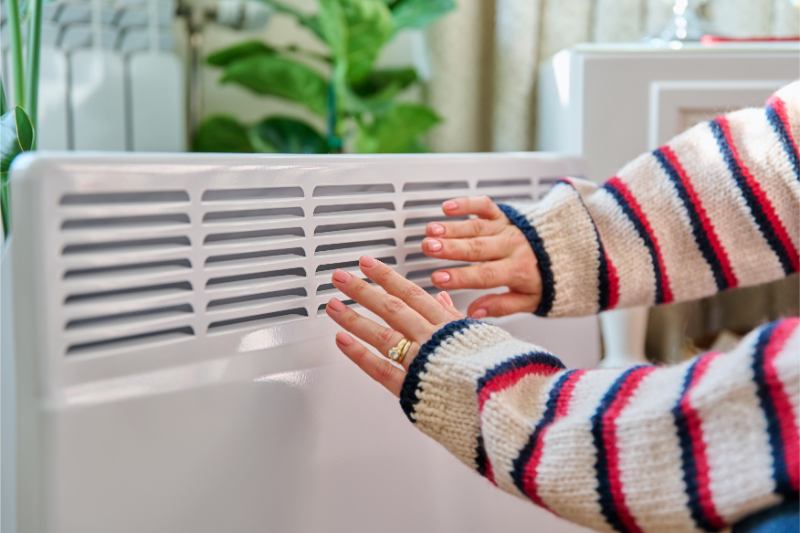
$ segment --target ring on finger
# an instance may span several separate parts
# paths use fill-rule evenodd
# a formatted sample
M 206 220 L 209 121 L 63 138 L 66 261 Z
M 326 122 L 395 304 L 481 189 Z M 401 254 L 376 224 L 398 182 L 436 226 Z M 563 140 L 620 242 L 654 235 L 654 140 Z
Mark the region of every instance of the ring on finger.
M 401 365 L 411 347 L 412 342 L 404 337 L 399 341 L 396 345 L 389 349 L 388 354 L 389 359 Z

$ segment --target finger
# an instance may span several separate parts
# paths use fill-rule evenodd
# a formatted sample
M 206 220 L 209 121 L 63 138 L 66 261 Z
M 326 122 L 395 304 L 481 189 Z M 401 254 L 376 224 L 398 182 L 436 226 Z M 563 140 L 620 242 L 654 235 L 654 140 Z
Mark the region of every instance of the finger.
M 489 220 L 481 218 L 474 218 L 468 220 L 448 222 L 439 222 L 429 223 L 426 227 L 426 235 L 430 237 L 466 238 L 495 235 L 501 231 L 508 223 L 507 219 L 499 219 Z
M 332 298 L 326 307 L 326 312 L 335 322 L 354 335 L 376 348 L 380 354 L 386 356 L 391 348 L 400 342 L 403 336 L 400 332 L 386 327 L 360 314 L 346 306 L 336 298 Z
M 469 305 L 468 312 L 468 316 L 478 319 L 489 317 L 500 317 L 523 312 L 533 312 L 538 304 L 539 296 L 510 292 L 505 293 L 485 295 L 478 298 Z
M 425 238 L 422 243 L 422 250 L 427 256 L 453 260 L 478 262 L 499 259 L 509 256 L 513 250 L 508 246 L 508 240 L 498 235 L 493 236 L 458 239 L 445 239 Z
M 497 261 L 491 261 L 464 267 L 439 270 L 432 273 L 431 280 L 435 286 L 451 290 L 463 288 L 486 289 L 504 286 L 508 286 L 512 277 L 511 264 L 507 259 Z
M 496 203 L 487 196 L 475 196 L 473 197 L 465 197 L 453 199 L 444 202 L 442 205 L 443 212 L 447 215 L 452 216 L 475 215 L 481 218 L 489 220 L 501 219 L 505 217 L 503 213 L 499 208 Z
M 386 292 L 399 298 L 433 325 L 443 322 L 448 318 L 447 313 L 435 299 L 418 285 L 406 279 L 390 267 L 374 258 L 367 256 L 362 256 L 359 262 L 360 269 L 367 277 L 382 287 Z
M 398 331 L 411 340 L 424 343 L 433 333 L 435 328 L 431 323 L 410 307 L 402 300 L 394 295 L 388 294 L 361 279 L 342 270 L 336 270 L 332 277 L 333 285 L 342 292 L 377 315 L 384 320 L 394 329 Z
M 459 319 L 463 317 L 462 313 L 458 310 L 450 297 L 449 293 L 445 291 L 442 291 L 436 295 L 436 300 L 440 302 L 450 315 L 450 319 Z
M 339 349 L 364 372 L 373 379 L 382 385 L 394 395 L 399 398 L 400 391 L 405 376 L 405 372 L 390 363 L 387 359 L 381 358 L 373 354 L 360 342 L 344 332 L 341 332 L 336 335 L 336 344 Z

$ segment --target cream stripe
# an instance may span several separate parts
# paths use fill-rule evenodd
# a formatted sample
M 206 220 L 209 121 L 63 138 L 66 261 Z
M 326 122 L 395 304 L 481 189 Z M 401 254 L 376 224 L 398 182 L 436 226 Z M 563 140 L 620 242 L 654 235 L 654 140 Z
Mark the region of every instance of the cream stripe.
M 649 374 L 640 384 L 632 396 L 627 406 L 618 418 L 616 432 L 620 461 L 619 465 L 622 483 L 627 505 L 639 526 L 645 531 L 665 530 L 678 531 L 689 531 L 694 529 L 694 522 L 687 506 L 688 501 L 683 475 L 680 445 L 672 412 L 681 394 L 684 377 L 690 363 L 685 363 L 677 366 L 659 369 Z
M 603 516 L 598 500 L 597 488 L 598 484 L 595 468 L 596 452 L 591 431 L 591 418 L 606 391 L 624 370 L 593 370 L 585 374 L 575 386 L 568 415 L 554 422 L 546 433 L 543 443 L 544 448 L 538 471 L 539 493 L 543 500 L 552 510 L 568 519 L 594 529 L 606 531 L 611 530 Z
M 666 173 L 653 155 L 641 159 L 634 169 L 638 179 L 627 179 L 627 184 L 632 194 L 638 201 L 649 222 L 660 248 L 671 290 L 675 301 L 682 301 L 717 292 L 711 269 L 701 253 L 692 233 L 690 220 L 676 189 L 671 183 Z M 676 151 L 680 160 L 680 152 Z M 650 179 L 643 179 L 646 175 Z
M 710 484 L 713 497 L 720 515 L 730 524 L 756 510 L 778 503 L 780 499 L 773 494 L 772 463 L 765 416 L 760 408 L 753 379 L 752 362 L 753 347 L 756 336 L 751 334 L 732 352 L 716 358 L 709 366 L 706 374 L 692 391 L 691 402 L 701 417 L 710 472 Z
M 754 220 L 723 159 L 708 123 L 703 123 L 688 131 L 672 143 L 705 208 L 723 247 L 726 251 L 733 270 L 741 285 L 751 285 L 784 277 L 781 265 L 755 224 Z
M 484 441 L 487 452 L 491 458 L 496 483 L 502 489 L 527 499 L 517 488 L 511 475 L 514 461 L 528 441 L 535 425 L 544 413 L 550 390 L 563 372 L 548 376 L 525 376 L 515 386 L 495 395 L 485 404 L 482 419 L 484 435 L 493 437 Z
M 606 251 L 617 270 L 620 294 L 619 307 L 650 304 L 654 301 L 655 287 L 654 273 L 649 253 L 633 224 L 624 213 L 614 198 L 607 192 L 601 189 L 586 200 L 587 206 L 592 214 L 604 244 Z
M 767 121 L 765 111 L 751 109 L 728 114 L 732 139 L 742 160 L 766 194 L 789 235 L 796 250 L 800 241 L 800 225 L 798 220 L 800 209 L 800 184 L 794 174 L 789 160 L 784 148 L 772 126 Z

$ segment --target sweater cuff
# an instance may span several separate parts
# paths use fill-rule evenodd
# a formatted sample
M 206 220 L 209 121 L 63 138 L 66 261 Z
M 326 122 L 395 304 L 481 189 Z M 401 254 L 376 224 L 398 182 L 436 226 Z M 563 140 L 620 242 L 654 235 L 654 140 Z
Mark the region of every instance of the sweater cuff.
M 408 418 L 422 431 L 440 443 L 464 463 L 484 474 L 487 465 L 485 449 L 481 438 L 480 409 L 486 399 L 482 394 L 483 386 L 498 368 L 515 370 L 527 365 L 545 365 L 560 369 L 564 367 L 560 361 L 540 348 L 518 340 L 502 329 L 487 323 L 467 318 L 446 324 L 421 346 L 419 353 L 411 363 L 400 393 L 400 403 Z M 489 394 L 492 389 L 487 387 L 484 394 Z
M 541 299 L 534 313 L 540 316 L 569 316 L 593 314 L 610 307 L 608 288 L 601 282 L 609 276 L 604 274 L 605 259 L 599 236 L 591 217 L 578 191 L 571 181 L 565 180 L 555 185 L 541 201 L 534 203 L 518 203 L 500 204 L 501 209 L 507 217 L 526 237 L 537 259 L 542 285 Z

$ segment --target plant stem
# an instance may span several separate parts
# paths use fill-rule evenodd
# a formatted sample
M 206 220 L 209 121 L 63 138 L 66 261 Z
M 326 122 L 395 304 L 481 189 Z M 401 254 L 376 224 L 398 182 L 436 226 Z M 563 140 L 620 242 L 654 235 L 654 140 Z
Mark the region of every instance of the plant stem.
M 330 153 L 342 153 L 342 139 L 338 136 L 337 131 L 338 126 L 337 121 L 337 97 L 336 92 L 335 83 L 332 79 L 328 86 L 327 122 L 327 140 Z
M 42 8 L 43 0 L 29 0 L 28 55 L 28 68 L 26 81 L 28 90 L 27 97 L 28 113 L 35 133 L 37 130 L 37 116 L 40 63 L 41 30 L 42 24 Z M 35 149 L 36 138 L 34 136 L 34 144 L 31 149 Z
M 6 0 L 7 8 L 8 20 L 7 24 L 10 35 L 11 61 L 11 76 L 13 79 L 13 91 L 14 105 L 25 108 L 24 74 L 23 65 L 23 52 L 21 30 L 21 24 L 18 0 Z

